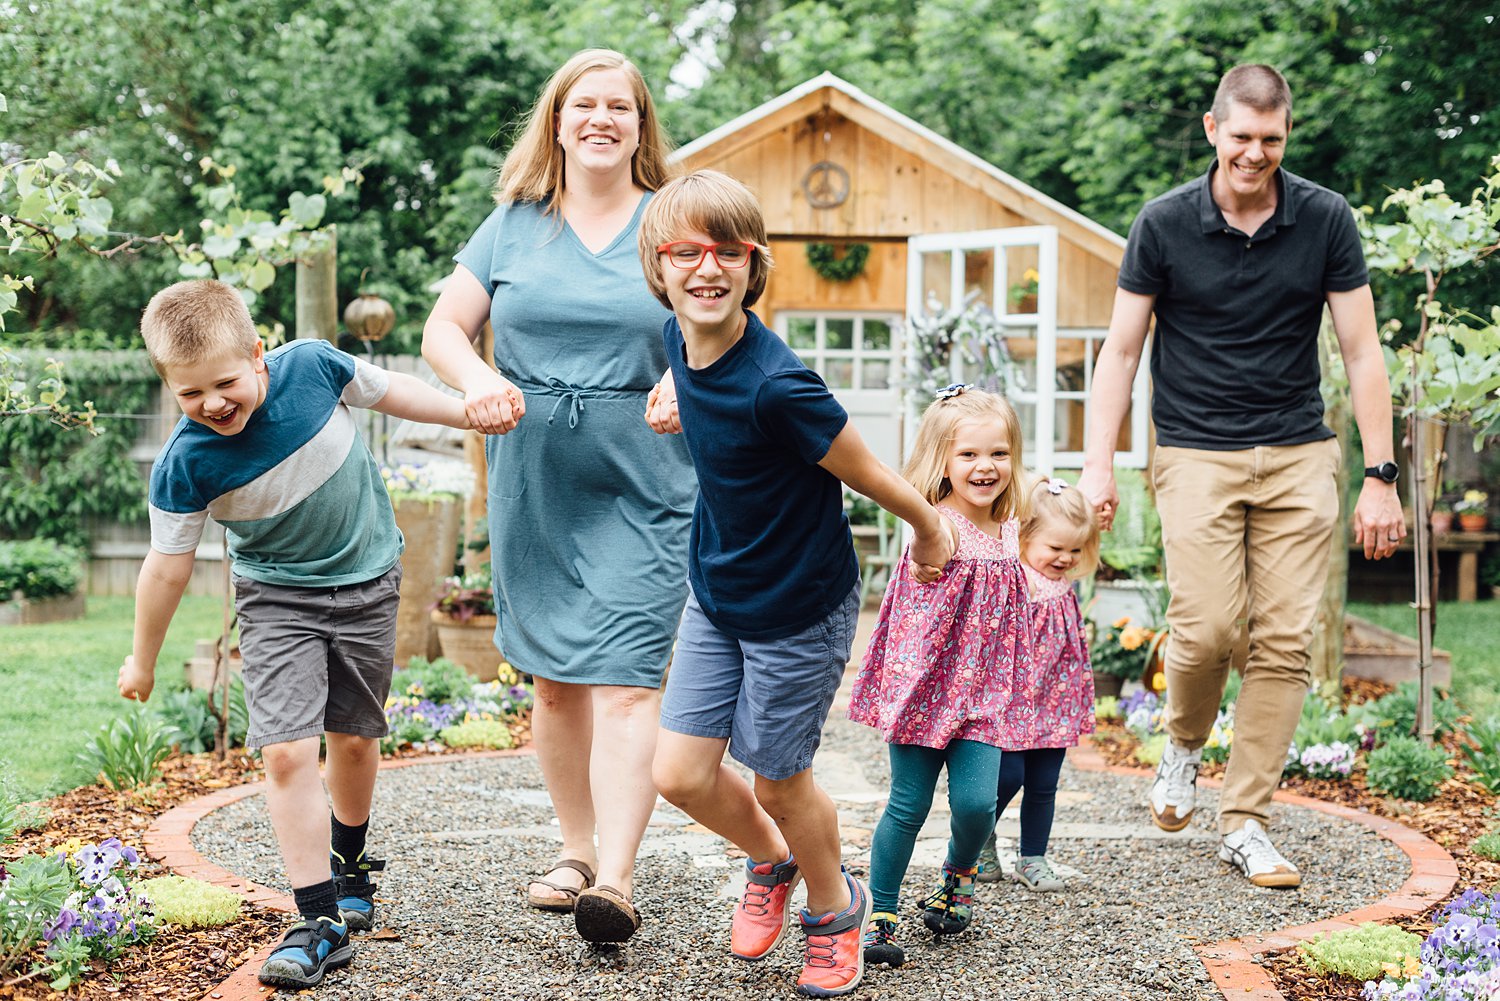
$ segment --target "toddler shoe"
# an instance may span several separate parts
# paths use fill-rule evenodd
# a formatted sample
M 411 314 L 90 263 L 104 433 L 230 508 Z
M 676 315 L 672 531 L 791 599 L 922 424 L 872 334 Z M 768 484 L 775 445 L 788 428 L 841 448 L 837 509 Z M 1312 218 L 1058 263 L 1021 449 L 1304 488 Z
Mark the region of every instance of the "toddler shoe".
M 980 882 L 996 882 L 1002 879 L 1004 875 L 998 857 L 996 835 L 992 830 L 981 851 L 978 861 L 979 870 L 976 879 Z
M 1013 878 L 1033 891 L 1042 892 L 1056 892 L 1062 890 L 1065 884 L 1052 868 L 1044 856 L 1018 857 L 1013 872 Z
M 346 861 L 337 853 L 330 850 L 330 864 L 340 916 L 351 932 L 370 931 L 374 928 L 375 912 L 374 894 L 377 885 L 370 877 L 370 873 L 384 870 L 386 861 L 369 858 L 364 851 L 354 861 Z
M 863 935 L 863 952 L 865 965 L 882 964 L 895 968 L 903 966 L 905 958 L 904 952 L 895 942 L 895 933 L 898 919 L 895 914 L 888 912 L 873 912 Z
M 790 857 L 779 863 L 746 861 L 746 887 L 732 917 L 731 934 L 731 952 L 738 958 L 754 961 L 764 958 L 779 944 L 792 921 L 791 895 L 801 877 L 795 860 Z
M 260 982 L 271 986 L 295 989 L 309 988 L 320 984 L 328 971 L 349 964 L 354 952 L 347 925 L 327 917 L 301 920 L 289 929 L 280 944 L 262 966 L 258 974 Z
M 967 929 L 972 920 L 972 898 L 978 867 L 959 869 L 946 862 L 942 866 L 943 884 L 922 902 L 924 924 L 937 935 L 951 935 L 960 933 Z
M 850 905 L 842 912 L 830 912 L 815 918 L 804 908 L 799 918 L 806 940 L 803 970 L 797 982 L 798 993 L 813 997 L 834 997 L 849 994 L 857 988 L 862 980 L 864 965 L 862 931 L 870 914 L 871 902 L 866 889 L 860 881 L 844 873 L 851 899 Z

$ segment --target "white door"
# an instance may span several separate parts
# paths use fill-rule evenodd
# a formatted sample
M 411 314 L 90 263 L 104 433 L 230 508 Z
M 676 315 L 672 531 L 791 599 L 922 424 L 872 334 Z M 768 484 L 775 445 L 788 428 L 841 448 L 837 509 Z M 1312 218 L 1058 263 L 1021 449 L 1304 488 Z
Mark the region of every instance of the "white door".
M 885 312 L 783 310 L 776 313 L 776 330 L 808 366 L 819 373 L 849 414 L 851 420 L 873 452 L 894 469 L 900 467 L 900 404 L 898 383 L 902 357 L 898 340 L 902 317 Z
M 969 382 L 984 374 L 969 355 L 985 355 L 1004 392 L 1018 411 L 1026 438 L 1024 459 L 1028 468 L 1049 474 L 1054 470 L 1057 412 L 1055 376 L 1057 337 L 1058 237 L 1056 227 L 1036 226 L 913 236 L 908 241 L 906 360 L 909 377 L 925 368 L 933 354 L 924 352 L 918 328 L 932 329 L 934 318 L 945 317 L 967 349 L 952 350 L 947 373 L 932 373 L 929 383 Z M 907 427 L 913 429 L 932 396 L 929 390 L 907 392 Z M 983 330 L 993 348 L 987 352 L 975 344 L 974 331 Z M 915 436 L 910 430 L 904 435 L 906 451 Z

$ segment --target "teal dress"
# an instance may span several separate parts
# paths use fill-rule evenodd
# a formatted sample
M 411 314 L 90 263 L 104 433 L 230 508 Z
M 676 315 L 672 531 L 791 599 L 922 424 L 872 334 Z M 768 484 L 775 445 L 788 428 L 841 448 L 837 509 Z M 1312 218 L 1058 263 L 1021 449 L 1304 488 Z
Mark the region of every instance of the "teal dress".
M 656 435 L 643 420 L 647 395 L 668 367 L 661 332 L 669 314 L 646 287 L 637 250 L 637 229 L 648 194 L 625 229 L 598 254 L 590 252 L 568 226 L 530 202 L 498 207 L 454 258 L 490 291 L 496 365 L 526 396 L 526 413 L 514 431 L 486 438 L 489 521 L 498 623 L 494 641 L 512 665 L 524 672 L 561 682 L 657 687 L 668 662 L 687 592 L 687 546 L 697 483 L 682 435 Z

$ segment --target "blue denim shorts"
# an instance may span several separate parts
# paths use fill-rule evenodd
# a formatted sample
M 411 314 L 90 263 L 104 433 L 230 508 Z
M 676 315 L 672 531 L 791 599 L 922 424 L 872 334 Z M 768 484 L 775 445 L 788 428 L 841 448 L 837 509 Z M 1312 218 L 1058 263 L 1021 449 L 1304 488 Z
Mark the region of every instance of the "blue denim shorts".
M 809 768 L 850 654 L 859 611 L 859 587 L 855 587 L 839 606 L 821 620 L 797 634 L 772 640 L 741 640 L 723 633 L 706 618 L 694 595 L 689 593 L 661 706 L 661 727 L 685 735 L 729 740 L 729 755 L 763 778 L 785 780 Z

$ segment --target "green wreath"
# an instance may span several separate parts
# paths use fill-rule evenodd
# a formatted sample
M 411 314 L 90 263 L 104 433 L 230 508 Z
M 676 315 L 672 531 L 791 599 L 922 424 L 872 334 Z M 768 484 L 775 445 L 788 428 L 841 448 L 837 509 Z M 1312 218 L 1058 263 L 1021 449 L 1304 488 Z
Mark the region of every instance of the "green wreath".
M 845 245 L 843 258 L 838 257 L 833 244 L 820 242 L 807 243 L 806 252 L 809 265 L 826 281 L 846 282 L 858 277 L 863 273 L 871 247 L 863 242 Z

